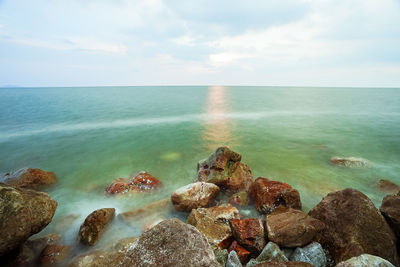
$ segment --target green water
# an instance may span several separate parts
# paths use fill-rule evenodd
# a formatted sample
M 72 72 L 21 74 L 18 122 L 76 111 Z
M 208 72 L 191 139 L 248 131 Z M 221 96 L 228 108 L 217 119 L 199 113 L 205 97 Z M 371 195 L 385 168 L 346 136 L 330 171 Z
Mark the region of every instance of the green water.
M 262 176 L 288 183 L 299 190 L 305 210 L 312 208 L 329 192 L 348 187 L 356 188 L 369 196 L 378 207 L 385 193 L 376 190 L 376 182 L 383 178 L 400 184 L 400 89 L 370 88 L 300 88 L 270 87 L 179 87 L 34 88 L 0 89 L 0 173 L 27 167 L 32 167 L 54 171 L 58 177 L 59 183 L 46 191 L 59 203 L 55 219 L 73 213 L 81 217 L 63 231 L 68 240 L 73 240 L 80 223 L 93 210 L 105 207 L 115 207 L 119 212 L 137 208 L 156 200 L 169 197 L 173 190 L 195 180 L 197 161 L 206 157 L 219 145 L 227 145 L 243 155 L 243 159 L 252 169 L 255 177 Z M 164 183 L 163 189 L 157 193 L 121 198 L 104 197 L 104 188 L 116 177 L 127 177 L 141 170 L 146 170 Z M 348 168 L 330 165 L 329 159 L 334 156 L 352 156 L 365 158 L 373 162 L 370 168 Z M 117 232 L 137 234 L 141 229 L 133 226 L 128 229 L 122 224 L 116 223 Z

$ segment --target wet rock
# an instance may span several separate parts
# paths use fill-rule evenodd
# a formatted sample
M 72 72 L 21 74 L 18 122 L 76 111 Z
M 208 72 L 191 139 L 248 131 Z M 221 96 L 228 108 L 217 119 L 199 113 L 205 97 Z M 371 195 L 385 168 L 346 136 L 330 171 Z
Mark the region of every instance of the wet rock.
M 197 182 L 185 186 L 180 188 L 173 192 L 171 196 L 171 200 L 173 204 L 175 209 L 179 211 L 185 211 L 190 212 L 192 209 L 208 207 L 220 191 L 219 187 L 216 185 L 211 183 Z
M 238 256 L 235 250 L 233 250 L 229 253 L 227 262 L 226 267 L 241 267 L 244 265 L 242 265 Z
M 31 235 L 39 232 L 51 222 L 57 206 L 57 202 L 51 198 L 48 194 L 32 190 L 15 188 L 0 183 L 0 256 L 5 254 L 16 248 L 26 241 Z
M 319 241 L 323 246 L 328 248 L 335 261 L 340 262 L 361 254 L 366 253 L 379 256 L 390 261 L 395 265 L 399 265 L 398 256 L 396 250 L 396 239 L 388 224 L 369 198 L 360 192 L 354 189 L 349 188 L 343 190 L 331 193 L 324 197 L 320 203 L 309 212 L 309 215 L 322 221 L 326 226 L 319 236 Z
M 332 157 L 330 161 L 331 161 L 332 164 L 337 165 L 348 167 L 366 167 L 370 166 L 370 164 L 368 160 L 362 158 L 350 157 Z
M 86 245 L 92 245 L 96 244 L 101 236 L 108 225 L 113 219 L 115 214 L 115 208 L 103 208 L 95 211 L 88 215 L 84 222 L 81 226 L 78 234 L 78 238 L 80 242 Z
M 391 193 L 396 193 L 400 191 L 400 186 L 388 180 L 383 179 L 379 180 L 379 181 L 377 186 L 379 190 L 384 192 Z
M 274 212 L 266 216 L 266 227 L 269 239 L 281 246 L 286 247 L 295 247 L 304 246 L 314 240 L 318 232 L 324 228 L 324 224 L 320 221 L 309 216 L 304 212 L 290 208 L 281 207 L 276 208 Z
M 312 243 L 302 248 L 296 248 L 296 249 L 293 253 L 290 258 L 290 261 L 294 261 L 307 262 L 311 264 L 316 267 L 325 267 L 327 264 L 327 260 L 324 251 L 322 247 L 319 243 L 315 242 Z
M 368 254 L 362 254 L 362 255 L 355 257 L 353 257 L 345 261 L 341 262 L 336 265 L 336 267 L 393 267 L 395 266 L 388 261 L 379 257 Z
M 228 256 L 228 250 L 226 249 L 218 249 L 218 248 L 214 250 L 214 254 L 216 259 L 221 266 L 226 266 L 226 264 Z
M 53 244 L 50 244 L 45 247 L 41 253 L 39 261 L 40 266 L 59 266 L 65 261 L 67 257 L 71 247 L 69 246 Z
M 288 259 L 280 249 L 278 245 L 272 242 L 268 242 L 268 243 L 264 248 L 260 254 L 256 259 L 252 259 L 247 265 L 248 266 L 255 266 L 261 263 L 268 262 L 286 262 L 289 260 Z
M 239 244 L 243 246 L 248 250 L 254 253 L 258 253 L 261 252 L 266 244 L 263 224 L 259 218 L 248 218 L 246 219 L 234 219 L 230 220 L 230 224 L 234 238 L 238 241 Z
M 275 208 L 279 206 L 283 206 L 290 207 L 296 209 L 301 209 L 301 202 L 299 192 L 291 187 L 291 186 L 285 183 L 270 180 L 262 177 L 258 177 L 255 181 L 250 188 L 250 194 L 255 204 L 257 210 L 261 213 L 268 214 L 275 210 Z
M 250 167 L 241 162 L 241 155 L 231 150 L 227 147 L 220 147 L 206 159 L 199 162 L 197 167 L 198 175 L 197 180 L 205 182 L 213 183 L 221 187 L 234 191 L 239 191 L 243 190 L 246 191 L 249 187 L 253 180 L 253 176 Z
M 130 179 L 126 178 L 117 178 L 106 188 L 105 192 L 110 195 L 122 195 L 126 194 L 151 191 L 159 188 L 163 184 L 159 180 L 148 173 L 144 171 L 142 171 L 136 174 Z
M 234 251 L 235 251 L 241 263 L 244 264 L 248 261 L 248 257 L 249 258 L 251 253 L 243 247 L 239 245 L 237 241 L 235 241 L 237 240 L 233 241 L 228 250 L 229 252 Z
M 25 168 L 9 173 L 0 174 L 0 182 L 11 186 L 25 188 L 34 189 L 38 189 L 42 187 L 54 184 L 57 182 L 56 175 L 52 172 L 47 172 L 39 169 L 29 168 Z
M 257 265 L 255 265 L 253 266 L 260 267 L 312 267 L 314 266 L 309 263 L 303 262 L 264 262 Z
M 159 266 L 220 266 L 215 258 L 214 253 L 204 236 L 194 227 L 184 223 L 177 219 L 169 219 L 160 223 L 146 232 L 144 232 L 137 242 L 134 248 L 126 252 L 125 257 L 121 262 L 119 266 Z
M 200 208 L 192 210 L 188 217 L 187 222 L 188 223 L 194 226 L 203 234 L 204 234 L 208 241 L 213 247 L 226 248 L 230 245 L 233 240 L 232 232 L 228 222 L 233 219 L 239 218 L 239 212 L 236 208 L 229 204 L 223 204 L 223 205 L 207 208 Z
M 118 218 L 124 222 L 129 224 L 130 223 L 138 223 L 136 222 L 144 219 L 144 218 L 157 216 L 158 217 L 162 217 L 162 215 L 167 213 L 173 210 L 171 200 L 170 198 L 166 198 L 158 201 L 153 202 L 141 208 L 124 212 L 118 214 Z
M 381 214 L 383 215 L 397 237 L 398 240 L 400 240 L 400 192 L 396 194 L 398 195 L 389 195 L 384 198 L 381 205 L 380 210 Z
M 241 206 L 245 206 L 249 205 L 249 201 L 248 194 L 246 191 L 241 191 L 232 195 L 229 200 L 229 203 L 233 205 Z

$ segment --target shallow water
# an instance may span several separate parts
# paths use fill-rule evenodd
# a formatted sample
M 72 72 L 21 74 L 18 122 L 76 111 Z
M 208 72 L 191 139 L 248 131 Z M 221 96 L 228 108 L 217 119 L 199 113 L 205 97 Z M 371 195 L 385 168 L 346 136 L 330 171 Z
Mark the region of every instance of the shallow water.
M 27 167 L 32 167 L 54 171 L 59 179 L 58 184 L 46 191 L 59 203 L 54 220 L 45 232 L 55 230 L 54 222 L 66 215 L 74 213 L 81 217 L 61 230 L 66 242 L 74 242 L 80 224 L 91 211 L 105 207 L 114 207 L 120 212 L 141 207 L 148 203 L 169 197 L 173 190 L 195 180 L 197 161 L 206 157 L 219 145 L 227 145 L 243 155 L 243 159 L 252 169 L 255 177 L 262 176 L 288 183 L 299 190 L 305 210 L 312 208 L 329 192 L 348 187 L 356 188 L 369 196 L 378 207 L 385 193 L 377 190 L 376 182 L 383 178 L 400 184 L 400 89 L 368 88 L 296 88 L 274 87 L 180 87 L 106 87 L 84 88 L 26 88 L 0 89 L 0 173 Z M 164 183 L 163 189 L 155 193 L 123 198 L 104 197 L 104 188 L 116 177 L 127 177 L 141 170 L 146 170 Z M 328 160 L 334 156 L 354 156 L 368 159 L 373 164 L 368 168 L 350 168 L 334 166 Z M 138 235 L 141 231 L 141 225 L 128 226 L 116 220 L 104 241 L 121 236 Z

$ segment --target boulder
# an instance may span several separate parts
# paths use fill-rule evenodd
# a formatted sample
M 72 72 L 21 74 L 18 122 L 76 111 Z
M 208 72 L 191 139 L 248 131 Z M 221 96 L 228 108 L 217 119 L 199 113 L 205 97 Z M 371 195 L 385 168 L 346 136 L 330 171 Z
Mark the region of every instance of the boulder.
M 400 191 L 400 186 L 388 180 L 382 179 L 378 182 L 377 186 L 379 190 L 384 192 L 391 193 L 396 193 Z
M 266 227 L 269 239 L 281 246 L 292 248 L 306 245 L 316 238 L 317 233 L 324 228 L 324 224 L 320 221 L 309 216 L 304 212 L 290 208 L 281 207 L 276 208 L 274 212 L 266 216 Z
M 341 166 L 350 167 L 366 167 L 370 166 L 370 164 L 368 160 L 362 158 L 350 157 L 332 157 L 330 161 L 331 161 L 332 164 Z
M 247 267 L 251 266 L 255 266 L 261 263 L 268 262 L 287 262 L 288 260 L 286 256 L 284 255 L 283 251 L 281 251 L 278 245 L 272 242 L 268 242 L 268 243 L 264 248 L 260 254 L 256 259 L 252 259 L 247 265 Z
M 276 207 L 281 206 L 290 207 L 296 209 L 301 209 L 301 203 L 300 196 L 298 191 L 294 189 L 288 184 L 276 181 L 273 181 L 262 177 L 258 177 L 255 181 L 250 188 L 250 194 L 255 204 L 256 208 L 260 213 L 267 214 L 272 212 Z
M 55 184 L 57 182 L 56 175 L 52 172 L 47 172 L 40 169 L 28 168 L 25 168 L 9 173 L 0 174 L 0 182 L 11 186 L 25 188 L 34 189 L 38 189 L 44 186 Z
M 232 195 L 229 200 L 229 203 L 233 205 L 242 206 L 246 206 L 250 204 L 249 201 L 248 192 L 244 191 L 240 191 Z
M 311 264 L 316 267 L 324 267 L 327 265 L 327 261 L 326 256 L 322 247 L 319 243 L 315 242 L 312 243 L 302 248 L 296 248 L 296 250 L 292 253 L 290 257 L 290 261 L 294 261 L 307 262 Z
M 369 198 L 362 193 L 354 189 L 349 188 L 343 190 L 331 193 L 324 197 L 320 203 L 309 212 L 309 215 L 323 222 L 325 227 L 318 237 L 319 241 L 324 247 L 328 248 L 335 261 L 340 262 L 365 253 L 379 256 L 390 261 L 395 265 L 399 265 L 399 261 L 396 249 L 396 239 L 394 234 L 385 220 Z
M 388 261 L 377 256 L 375 256 L 368 254 L 361 254 L 360 256 L 354 257 L 351 258 L 345 261 L 341 262 L 336 265 L 336 267 L 393 267 L 395 266 Z
M 233 240 L 232 232 L 229 224 L 229 220 L 239 218 L 239 212 L 236 208 L 229 204 L 223 204 L 223 205 L 207 208 L 203 208 L 193 209 L 189 215 L 187 219 L 187 223 L 192 225 L 196 227 L 201 233 L 205 235 L 210 244 L 214 247 L 218 247 L 222 249 L 226 248 L 230 245 Z
M 381 214 L 383 215 L 390 226 L 396 235 L 398 240 L 400 240 L 400 192 L 396 194 L 398 195 L 389 195 L 384 198 L 381 205 L 380 210 Z
M 151 191 L 159 188 L 163 184 L 159 180 L 148 173 L 144 171 L 142 171 L 132 176 L 134 177 L 130 178 L 131 179 L 125 178 L 118 178 L 111 182 L 111 184 L 106 188 L 105 193 L 111 195 L 122 195 L 126 194 Z
M 184 223 L 177 219 L 169 219 L 160 223 L 142 234 L 134 247 L 125 253 L 125 258 L 121 261 L 119 266 L 155 266 L 159 267 L 166 266 L 220 266 L 216 260 L 212 249 L 203 235 L 194 227 Z
M 263 224 L 259 218 L 248 218 L 246 219 L 234 219 L 230 220 L 230 224 L 234 238 L 238 241 L 239 244 L 243 246 L 248 250 L 252 252 L 257 254 L 262 251 L 266 244 Z
M 241 263 L 244 264 L 247 262 L 249 258 L 251 253 L 243 247 L 239 245 L 237 241 L 235 241 L 237 240 L 233 241 L 228 250 L 228 252 L 235 251 Z
M 41 253 L 39 260 L 39 261 L 40 266 L 61 266 L 64 261 L 65 261 L 67 257 L 71 247 L 69 246 L 53 244 L 50 244 L 45 247 Z
M 241 155 L 231 150 L 227 147 L 218 147 L 216 151 L 207 158 L 199 162 L 197 168 L 198 173 L 197 177 L 197 181 L 209 182 L 232 191 L 239 191 L 248 189 L 253 180 L 253 175 L 249 166 L 241 162 Z
M 220 190 L 218 186 L 211 183 L 197 182 L 182 187 L 173 192 L 171 196 L 171 200 L 174 206 L 177 211 L 184 211 L 189 212 L 193 209 L 206 207 L 210 206 L 215 197 L 217 196 Z
M 15 188 L 0 183 L 0 256 L 5 254 L 16 248 L 25 242 L 30 236 L 39 232 L 51 222 L 57 206 L 57 202 L 55 200 L 51 199 L 49 195 L 45 193 L 27 189 Z
M 115 208 L 104 208 L 96 210 L 88 215 L 84 222 L 79 229 L 78 238 L 80 242 L 86 245 L 92 245 L 96 244 L 108 225 L 113 219 L 115 214 Z
M 242 265 L 240 260 L 235 250 L 232 250 L 228 255 L 227 264 L 226 262 L 226 267 L 241 267 L 244 265 Z

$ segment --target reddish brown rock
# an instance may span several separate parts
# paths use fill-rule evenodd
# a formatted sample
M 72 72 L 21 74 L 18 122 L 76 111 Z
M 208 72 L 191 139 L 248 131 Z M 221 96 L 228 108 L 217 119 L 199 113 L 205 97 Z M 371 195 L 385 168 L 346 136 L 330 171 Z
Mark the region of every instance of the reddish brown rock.
M 398 240 L 400 241 L 400 192 L 396 194 L 398 195 L 389 195 L 384 198 L 381 205 L 380 210 L 380 211 L 396 235 Z
M 297 210 L 280 206 L 272 213 L 266 216 L 266 228 L 269 240 L 270 240 L 283 247 L 292 248 L 304 246 L 314 240 L 318 232 L 319 232 L 324 228 L 324 224 L 320 221 L 309 216 L 305 213 L 299 210 Z
M 185 211 L 190 212 L 192 209 L 208 207 L 220 191 L 219 187 L 216 185 L 211 183 L 197 182 L 185 186 L 180 188 L 173 192 L 171 196 L 171 200 L 173 204 L 175 209 L 179 211 Z
M 234 191 L 248 190 L 249 187 L 253 180 L 253 175 L 249 166 L 241 162 L 241 155 L 231 150 L 227 147 L 220 147 L 206 159 L 199 162 L 197 167 L 198 175 L 197 180 L 205 182 L 213 183 L 221 187 Z
M 80 242 L 86 245 L 92 245 L 96 244 L 108 225 L 113 219 L 115 214 L 115 208 L 103 208 L 95 211 L 88 215 L 84 222 L 81 226 L 78 234 L 78 238 Z
M 227 248 L 233 240 L 232 232 L 229 224 L 229 220 L 239 218 L 239 211 L 234 207 L 229 204 L 225 204 L 209 208 L 203 208 L 193 209 L 189 215 L 187 221 L 187 223 L 192 225 L 196 227 L 202 234 L 204 234 L 210 244 L 214 247 L 218 247 L 222 249 Z
M 400 186 L 388 180 L 383 179 L 379 180 L 379 181 L 377 186 L 379 190 L 384 192 L 391 193 L 396 193 L 400 191 Z
M 237 241 L 233 241 L 228 250 L 230 253 L 233 249 L 235 251 L 241 263 L 244 264 L 247 262 L 249 258 L 251 253 L 243 247 L 239 245 Z
M 301 209 L 301 203 L 300 196 L 298 191 L 294 189 L 288 184 L 276 181 L 273 181 L 262 177 L 258 177 L 255 181 L 250 188 L 250 194 L 255 204 L 257 210 L 261 213 L 267 214 L 272 212 L 276 207 L 281 206 L 290 207 L 296 209 Z
M 230 197 L 229 202 L 230 203 L 233 205 L 241 206 L 245 206 L 249 205 L 249 201 L 248 194 L 246 191 L 241 191 L 239 192 L 234 194 Z
M 319 241 L 324 247 L 329 248 L 331 254 L 336 262 L 340 262 L 365 253 L 378 256 L 390 261 L 396 266 L 400 265 L 396 249 L 396 239 L 388 224 L 369 198 L 360 192 L 354 189 L 350 188 L 331 193 L 324 197 L 320 203 L 309 212 L 309 215 L 322 221 L 326 226 L 319 236 Z
M 263 224 L 259 218 L 248 218 L 246 219 L 234 219 L 230 221 L 230 223 L 233 235 L 240 245 L 244 246 L 248 250 L 256 254 L 262 251 L 266 244 Z
M 255 267 L 314 267 L 312 264 L 304 262 L 265 262 L 252 266 Z
M 159 188 L 163 184 L 159 180 L 148 173 L 143 171 L 142 171 L 130 178 L 131 179 L 123 178 L 117 178 L 106 188 L 105 193 L 112 195 L 118 194 L 116 195 L 122 195 L 131 193 L 146 192 Z
M 54 244 L 50 244 L 45 247 L 41 253 L 40 257 L 39 262 L 41 266 L 61 266 L 61 265 L 66 259 L 70 250 L 70 246 L 60 245 Z
M 0 174 L 0 182 L 16 187 L 26 188 L 33 189 L 38 189 L 44 186 L 55 184 L 57 182 L 56 175 L 52 172 L 47 172 L 40 169 L 28 168 L 24 168 L 17 171 L 9 173 Z
M 17 188 L 11 187 L 1 183 L 0 184 L 0 256 L 6 254 L 24 243 L 30 236 L 39 232 L 51 222 L 57 206 L 57 202 L 55 200 L 51 199 L 49 195 L 45 193 L 27 189 Z

